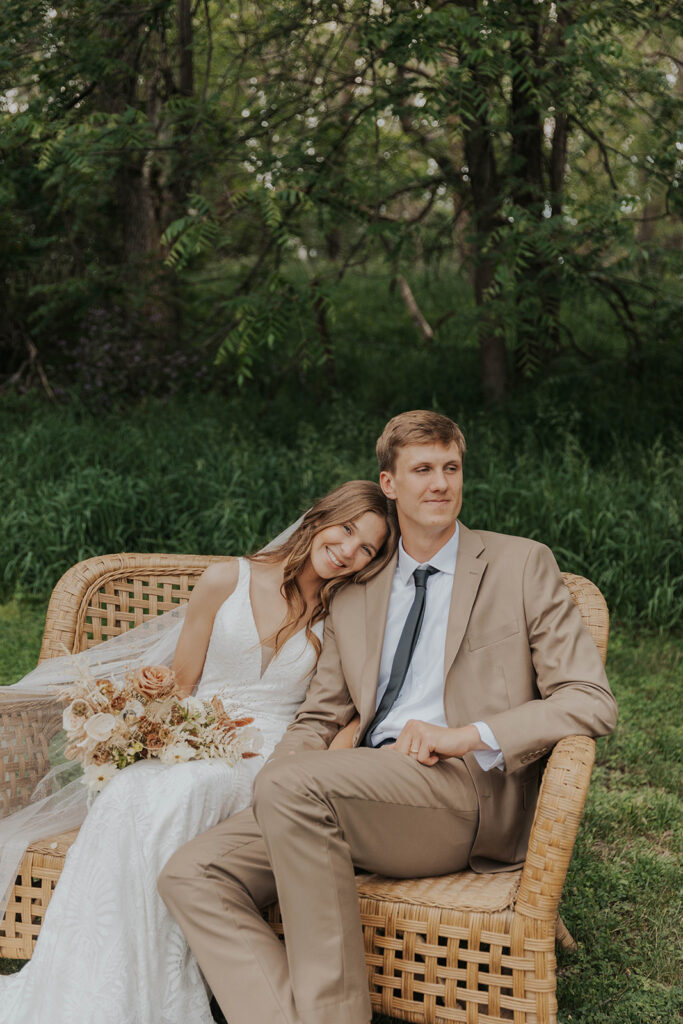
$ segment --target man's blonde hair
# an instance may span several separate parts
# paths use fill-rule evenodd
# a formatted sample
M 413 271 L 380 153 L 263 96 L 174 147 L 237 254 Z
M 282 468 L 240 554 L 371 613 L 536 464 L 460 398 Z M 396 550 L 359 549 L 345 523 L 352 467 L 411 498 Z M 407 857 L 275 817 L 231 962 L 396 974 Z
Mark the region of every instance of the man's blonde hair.
M 466 446 L 464 435 L 456 423 L 444 415 L 429 410 L 413 410 L 394 416 L 386 425 L 376 444 L 376 452 L 380 471 L 394 472 L 398 449 L 411 445 L 438 443 L 447 446 L 455 441 L 461 456 L 465 454 Z

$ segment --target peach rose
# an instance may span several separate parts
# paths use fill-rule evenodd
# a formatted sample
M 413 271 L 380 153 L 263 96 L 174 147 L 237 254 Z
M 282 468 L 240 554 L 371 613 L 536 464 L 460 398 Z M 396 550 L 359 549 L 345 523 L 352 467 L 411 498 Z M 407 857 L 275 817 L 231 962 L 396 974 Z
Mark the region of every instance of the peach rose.
M 77 743 L 66 744 L 64 751 L 64 755 L 67 760 L 79 760 L 82 754 L 82 751 Z
M 111 753 L 105 743 L 101 743 L 92 752 L 90 756 L 93 764 L 98 765 L 102 765 L 108 763 L 111 759 Z
M 131 678 L 132 685 L 136 691 L 149 700 L 157 700 L 169 696 L 175 688 L 175 675 L 169 667 L 161 665 L 162 666 L 146 666 L 136 671 Z

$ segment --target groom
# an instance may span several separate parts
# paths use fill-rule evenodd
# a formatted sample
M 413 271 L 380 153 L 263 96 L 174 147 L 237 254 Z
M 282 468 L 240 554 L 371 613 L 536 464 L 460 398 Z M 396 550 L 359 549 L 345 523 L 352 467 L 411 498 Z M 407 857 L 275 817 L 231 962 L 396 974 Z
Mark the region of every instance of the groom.
M 524 860 L 538 790 L 539 761 L 561 737 L 578 733 L 596 736 L 613 730 L 617 710 L 597 652 L 548 549 L 535 541 L 468 529 L 457 520 L 461 506 L 464 439 L 456 423 L 431 411 L 401 413 L 387 424 L 377 444 L 381 487 L 395 501 L 402 537 L 396 559 L 367 585 L 350 585 L 335 598 L 326 622 L 323 650 L 305 702 L 256 781 L 253 807 L 223 822 L 176 852 L 160 877 L 160 892 L 179 923 L 230 1024 L 368 1024 L 371 1017 L 354 867 L 398 878 L 437 875 L 470 867 L 478 871 L 504 870 Z M 286 949 L 261 917 L 261 908 L 279 899 L 286 939 Z M 352 749 L 326 750 L 333 737 L 358 714 Z

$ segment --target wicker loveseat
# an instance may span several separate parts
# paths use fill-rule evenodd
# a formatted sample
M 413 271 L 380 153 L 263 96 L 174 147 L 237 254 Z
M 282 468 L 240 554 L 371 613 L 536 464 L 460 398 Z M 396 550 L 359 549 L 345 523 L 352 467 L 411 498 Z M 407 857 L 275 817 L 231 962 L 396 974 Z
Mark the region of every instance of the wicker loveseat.
M 546 766 L 524 869 L 493 875 L 480 875 L 467 871 L 439 878 L 397 881 L 369 874 L 357 876 L 372 1009 L 399 1019 L 427 1024 L 495 1024 L 504 1020 L 522 1024 L 553 1024 L 556 1020 L 555 940 L 571 948 L 573 940 L 558 918 L 558 905 L 585 800 L 594 757 L 594 742 L 586 737 L 568 737 L 556 745 Z M 201 572 L 215 557 L 156 554 L 120 554 L 88 559 L 69 570 L 56 585 L 49 604 L 40 660 L 89 647 L 186 601 Z M 0 957 L 29 958 L 68 849 L 78 832 L 74 831 L 35 842 L 24 856 L 4 919 L 0 923 Z M 49 740 L 61 726 L 61 707 L 47 708 L 43 722 L 29 727 L 9 701 L 3 701 L 0 722 L 0 811 L 4 815 L 24 805 L 39 779 L 28 776 L 19 760 L 11 762 L 3 738 L 20 732 L 49 767 Z M 586 579 L 565 573 L 564 579 L 604 660 L 608 636 L 608 612 L 600 591 Z M 275 931 L 282 932 L 277 904 L 266 912 Z

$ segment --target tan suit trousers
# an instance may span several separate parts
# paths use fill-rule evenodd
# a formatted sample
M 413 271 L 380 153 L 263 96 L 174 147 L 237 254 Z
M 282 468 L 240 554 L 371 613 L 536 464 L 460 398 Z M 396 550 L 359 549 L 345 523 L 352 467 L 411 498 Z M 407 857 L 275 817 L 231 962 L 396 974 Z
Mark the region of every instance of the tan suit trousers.
M 395 877 L 438 875 L 465 868 L 478 824 L 477 795 L 464 761 L 451 758 L 428 768 L 393 750 L 362 748 L 336 751 L 308 751 L 280 757 L 267 764 L 256 779 L 253 807 L 233 816 L 181 848 L 167 864 L 159 880 L 160 893 L 179 924 L 229 1024 L 368 1024 L 371 1014 L 354 867 Z M 286 937 L 286 949 L 263 919 L 260 910 L 278 898 Z

